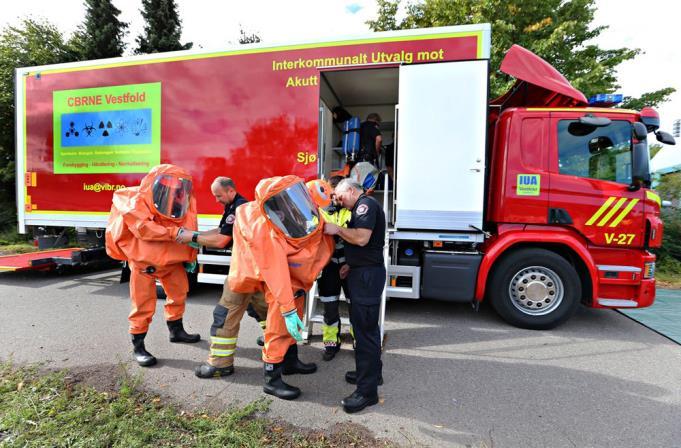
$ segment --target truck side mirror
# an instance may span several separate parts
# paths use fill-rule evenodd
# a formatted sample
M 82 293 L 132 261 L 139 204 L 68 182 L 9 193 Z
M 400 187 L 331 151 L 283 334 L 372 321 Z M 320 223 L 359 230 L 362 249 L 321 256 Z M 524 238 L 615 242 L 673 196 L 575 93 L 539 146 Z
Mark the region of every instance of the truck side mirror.
M 640 141 L 646 140 L 648 132 L 646 127 L 643 123 L 639 122 L 634 122 L 633 125 L 633 132 L 636 139 Z
M 655 132 L 657 140 L 662 143 L 670 145 L 675 145 L 675 138 L 670 134 L 664 131 L 658 131 L 656 132 Z
M 630 191 L 638 191 L 642 186 L 649 187 L 651 183 L 651 178 L 649 166 L 649 149 L 646 140 L 633 144 L 632 176 L 632 183 L 629 188 Z
M 604 117 L 598 117 L 588 114 L 584 116 L 579 118 L 579 123 L 587 125 L 597 127 L 603 127 L 608 126 L 611 122 L 610 118 Z

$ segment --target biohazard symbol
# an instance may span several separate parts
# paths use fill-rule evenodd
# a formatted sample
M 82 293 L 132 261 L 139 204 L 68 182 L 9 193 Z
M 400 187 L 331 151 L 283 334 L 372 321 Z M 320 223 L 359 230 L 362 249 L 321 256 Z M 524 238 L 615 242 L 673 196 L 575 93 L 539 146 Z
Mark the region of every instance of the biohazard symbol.
M 72 120 L 69 124 L 69 128 L 65 134 L 65 137 L 69 137 L 72 136 L 77 137 L 79 136 L 79 132 L 75 129 L 75 125 L 73 121 Z
M 86 136 L 92 136 L 93 134 L 96 130 L 93 123 L 89 123 L 91 124 L 88 124 L 82 129 Z

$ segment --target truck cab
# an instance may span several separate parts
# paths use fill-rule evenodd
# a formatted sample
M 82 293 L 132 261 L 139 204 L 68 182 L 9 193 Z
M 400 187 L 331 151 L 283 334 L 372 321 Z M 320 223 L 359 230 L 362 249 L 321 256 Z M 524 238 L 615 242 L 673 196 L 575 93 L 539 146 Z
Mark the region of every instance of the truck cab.
M 653 303 L 655 292 L 654 267 L 656 257 L 647 250 L 661 245 L 660 197 L 650 189 L 648 134 L 656 132 L 660 141 L 674 143 L 665 133 L 658 133 L 659 118 L 654 110 L 648 108 L 641 111 L 589 106 L 589 102 L 558 73 L 541 59 L 518 46 L 509 51 L 501 69 L 518 80 L 509 93 L 491 102 L 490 112 L 492 139 L 486 225 L 493 236 L 486 241 L 477 298 L 489 297 L 501 316 L 517 325 L 532 328 L 549 328 L 569 317 L 579 302 L 595 308 L 646 307 Z

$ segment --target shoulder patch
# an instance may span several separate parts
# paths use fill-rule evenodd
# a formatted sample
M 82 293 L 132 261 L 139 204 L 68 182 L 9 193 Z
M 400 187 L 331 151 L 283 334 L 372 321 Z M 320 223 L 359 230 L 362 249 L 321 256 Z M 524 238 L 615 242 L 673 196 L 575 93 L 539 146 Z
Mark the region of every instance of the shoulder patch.
M 369 208 L 367 204 L 361 204 L 357 207 L 356 214 L 359 216 L 363 215 L 367 213 Z
M 225 221 L 225 223 L 230 225 L 234 223 L 235 219 L 235 215 L 233 214 L 229 214 L 231 215 L 228 215 Z

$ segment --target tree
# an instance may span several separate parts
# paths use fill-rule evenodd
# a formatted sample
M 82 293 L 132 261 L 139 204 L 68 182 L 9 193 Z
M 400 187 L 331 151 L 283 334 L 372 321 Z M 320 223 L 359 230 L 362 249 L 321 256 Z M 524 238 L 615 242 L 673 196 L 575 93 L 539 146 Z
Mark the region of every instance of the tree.
M 248 32 L 248 33 L 242 28 L 240 28 L 240 34 L 239 43 L 242 44 L 258 43 L 261 42 L 261 38 L 255 33 Z
M 77 57 L 71 50 L 60 31 L 53 25 L 46 21 L 27 18 L 21 21 L 19 25 L 6 27 L 0 34 L 0 228 L 5 227 L 14 221 L 15 203 L 15 107 L 14 101 L 15 73 L 16 68 L 76 61 Z
M 675 172 L 673 173 L 666 174 L 661 177 L 656 190 L 660 195 L 662 199 L 671 201 L 681 199 L 681 172 Z
M 406 17 L 398 22 L 395 16 L 402 0 L 377 0 L 378 14 L 377 19 L 366 22 L 375 31 L 431 27 L 473 23 L 491 23 L 492 32 L 490 89 L 493 96 L 501 95 L 508 90 L 514 81 L 498 70 L 504 54 L 512 44 L 518 44 L 532 51 L 550 63 L 571 82 L 573 86 L 588 96 L 599 93 L 612 93 L 620 87 L 617 83 L 616 68 L 620 63 L 634 58 L 641 50 L 624 48 L 606 50 L 593 43 L 593 39 L 599 36 L 607 26 L 591 27 L 595 10 L 595 0 L 427 0 L 420 2 L 411 2 L 406 5 Z M 656 99 L 659 103 L 665 101 L 673 90 L 658 91 L 643 95 L 640 99 Z
M 122 55 L 126 45 L 123 39 L 127 33 L 128 24 L 120 21 L 118 17 L 121 11 L 114 6 L 111 0 L 85 0 L 86 13 L 84 21 L 78 28 L 70 42 L 73 49 L 79 54 L 81 59 L 87 60 L 117 57 Z
M 621 105 L 622 108 L 636 110 L 640 111 L 644 107 L 656 107 L 667 101 L 670 95 L 676 91 L 676 88 L 668 87 L 653 92 L 645 93 L 638 98 L 634 98 L 629 96 L 625 96 Z
M 141 13 L 145 21 L 144 32 L 136 38 L 137 46 L 135 53 L 140 54 L 184 50 L 192 49 L 193 43 L 189 42 L 184 44 L 180 43 L 182 31 L 181 21 L 177 12 L 177 6 L 174 0 L 142 0 L 142 8 Z

